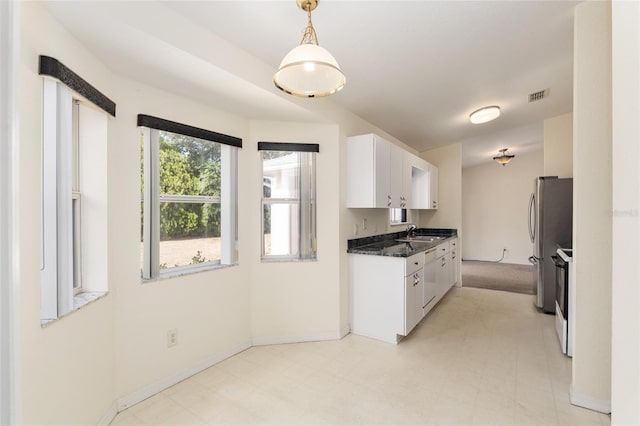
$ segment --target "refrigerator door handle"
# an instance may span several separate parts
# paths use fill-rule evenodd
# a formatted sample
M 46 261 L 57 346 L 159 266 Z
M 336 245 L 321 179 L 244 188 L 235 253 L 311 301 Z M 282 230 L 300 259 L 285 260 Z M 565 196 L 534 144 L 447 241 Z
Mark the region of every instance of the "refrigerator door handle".
M 535 208 L 535 193 L 532 193 L 529 202 L 528 228 L 529 230 L 530 242 L 534 243 L 537 220 Z M 532 225 L 532 215 L 533 217 L 533 228 Z

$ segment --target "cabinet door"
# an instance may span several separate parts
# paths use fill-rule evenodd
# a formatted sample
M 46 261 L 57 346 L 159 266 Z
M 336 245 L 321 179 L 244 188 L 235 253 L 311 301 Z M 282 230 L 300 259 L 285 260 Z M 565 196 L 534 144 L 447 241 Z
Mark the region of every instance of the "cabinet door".
M 405 336 L 409 334 L 422 318 L 423 309 L 422 308 L 423 288 L 422 273 L 422 269 L 421 269 L 405 277 Z
M 439 299 L 443 297 L 446 293 L 450 287 L 451 275 L 451 270 L 450 253 L 448 253 L 436 260 L 438 263 L 438 267 L 436 276 L 437 286 L 437 298 Z
M 392 202 L 390 185 L 390 181 L 392 174 L 392 170 L 390 161 L 391 157 L 392 147 L 391 143 L 377 136 L 374 136 L 375 142 L 375 160 L 374 183 L 375 199 L 373 207 L 378 208 L 386 208 L 391 207 Z
M 429 164 L 429 203 L 430 209 L 437 209 L 439 204 L 438 197 L 438 169 L 436 166 Z
M 389 182 L 390 176 L 390 142 L 372 134 L 349 137 L 347 143 L 347 208 L 388 208 L 390 204 Z
M 451 287 L 457 284 L 459 280 L 459 267 L 458 256 L 457 239 L 453 239 L 450 244 L 451 250 L 450 249 L 451 257 L 451 264 L 452 272 Z
M 403 191 L 403 181 L 404 159 L 404 151 L 398 146 L 390 143 L 390 164 L 389 194 L 391 198 L 391 208 L 406 208 L 406 198 Z

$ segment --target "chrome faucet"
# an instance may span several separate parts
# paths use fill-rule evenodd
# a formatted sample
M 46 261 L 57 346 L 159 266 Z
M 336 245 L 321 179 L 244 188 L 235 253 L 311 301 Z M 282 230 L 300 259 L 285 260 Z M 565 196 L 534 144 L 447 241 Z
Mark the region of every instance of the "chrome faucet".
M 407 232 L 407 237 L 409 238 L 413 237 L 417 228 L 417 226 L 413 224 L 409 224 L 411 225 L 408 225 L 406 230 Z

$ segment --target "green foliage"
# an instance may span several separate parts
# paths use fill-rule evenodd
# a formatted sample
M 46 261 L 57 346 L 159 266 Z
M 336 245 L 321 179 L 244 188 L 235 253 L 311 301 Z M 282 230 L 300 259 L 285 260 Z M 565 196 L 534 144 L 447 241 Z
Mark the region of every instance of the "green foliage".
M 204 141 L 181 135 L 165 132 L 160 132 L 159 139 L 160 146 L 159 157 L 160 163 L 159 178 L 159 193 L 166 195 L 191 195 L 220 196 L 221 178 L 221 153 L 220 144 Z M 160 228 L 161 240 L 195 237 L 212 237 L 220 235 L 220 204 L 197 203 L 161 202 L 160 209 Z M 143 146 L 141 142 L 141 189 L 144 188 L 143 159 Z
M 195 256 L 192 257 L 192 261 L 191 264 L 197 264 L 206 262 L 206 259 L 202 254 L 200 250 L 198 250 Z

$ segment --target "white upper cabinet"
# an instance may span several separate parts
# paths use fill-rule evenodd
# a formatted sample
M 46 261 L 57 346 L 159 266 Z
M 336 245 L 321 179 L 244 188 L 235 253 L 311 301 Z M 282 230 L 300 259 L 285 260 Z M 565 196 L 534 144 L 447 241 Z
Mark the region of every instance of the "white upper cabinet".
M 391 207 L 390 182 L 390 157 L 391 143 L 374 134 L 368 134 L 348 138 L 347 143 L 347 208 L 386 208 Z
M 410 170 L 406 168 L 405 159 L 406 155 L 411 155 L 397 145 L 391 144 L 390 157 L 390 184 L 391 208 L 409 208 L 411 197 L 411 189 Z
M 406 153 L 405 158 L 405 166 L 408 176 L 408 184 L 411 188 L 411 198 L 407 208 L 414 209 L 429 209 L 429 165 L 426 161 L 410 153 Z
M 439 204 L 438 197 L 438 168 L 430 164 L 429 167 L 429 200 L 428 205 L 429 205 L 428 209 L 437 209 Z
M 391 208 L 430 209 L 437 208 L 437 168 L 424 160 L 404 150 L 398 146 L 374 134 L 366 134 L 347 138 L 347 208 Z M 434 186 L 436 192 L 434 197 L 432 193 Z

